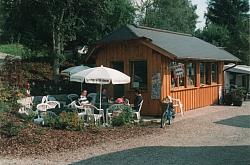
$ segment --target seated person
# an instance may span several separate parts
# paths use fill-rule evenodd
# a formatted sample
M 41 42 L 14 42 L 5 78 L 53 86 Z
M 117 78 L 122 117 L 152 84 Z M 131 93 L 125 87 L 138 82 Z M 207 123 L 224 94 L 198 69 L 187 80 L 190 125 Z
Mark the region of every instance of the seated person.
M 136 96 L 134 101 L 134 105 L 133 109 L 137 112 L 139 111 L 141 100 L 142 102 L 143 98 L 139 90 L 135 90 L 135 96 Z
M 81 94 L 79 100 L 78 98 L 78 103 L 79 105 L 88 104 L 89 102 L 87 98 L 87 90 L 83 90 Z
M 104 121 L 106 118 L 106 110 L 109 106 L 108 99 L 109 101 L 107 93 L 107 89 L 105 88 L 103 88 L 101 94 L 101 109 L 105 110 L 104 111 L 104 115 L 105 117 Z M 97 93 L 95 102 L 95 106 L 98 108 L 100 108 L 100 93 Z M 100 112 L 96 112 L 94 113 L 98 113 Z
M 115 101 L 116 104 L 124 104 L 124 99 L 122 98 L 117 98 Z
M 104 104 L 108 103 L 108 100 L 107 89 L 105 88 L 102 89 L 101 98 L 101 103 L 103 104 L 104 102 Z M 95 102 L 97 103 L 95 104 L 99 104 L 100 102 L 100 93 L 97 93 Z

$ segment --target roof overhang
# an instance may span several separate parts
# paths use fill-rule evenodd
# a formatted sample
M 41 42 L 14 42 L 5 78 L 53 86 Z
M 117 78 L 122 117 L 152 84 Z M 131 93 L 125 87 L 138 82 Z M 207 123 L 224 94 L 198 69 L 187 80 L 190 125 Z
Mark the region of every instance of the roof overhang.
M 250 74 L 250 66 L 244 65 L 237 65 L 234 67 L 231 66 L 234 64 L 227 64 L 229 65 L 224 65 L 224 69 L 226 69 L 230 67 L 233 67 L 227 70 L 227 71 L 236 73 L 245 74 Z

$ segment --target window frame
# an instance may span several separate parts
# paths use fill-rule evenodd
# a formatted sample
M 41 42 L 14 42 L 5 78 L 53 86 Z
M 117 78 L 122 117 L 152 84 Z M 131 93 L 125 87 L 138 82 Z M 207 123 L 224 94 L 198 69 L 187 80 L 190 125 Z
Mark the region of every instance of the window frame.
M 196 62 L 190 61 L 191 62 L 186 62 L 185 65 L 185 72 L 186 76 L 185 74 L 186 80 L 186 86 L 185 84 L 186 88 L 191 87 L 196 87 L 197 85 L 197 68 L 196 70 L 197 67 Z M 188 64 L 192 64 L 192 68 L 194 69 L 193 73 L 194 71 L 194 75 L 192 75 L 194 80 L 192 80 L 193 82 L 193 84 L 189 84 L 189 79 L 188 68 Z
M 148 88 L 148 61 L 145 59 L 137 59 L 135 60 L 129 60 L 129 72 L 131 77 L 130 88 L 131 89 L 136 89 L 147 90 Z M 136 82 L 132 80 L 134 80 L 134 63 L 137 62 L 145 62 L 146 66 L 146 78 L 144 78 L 145 80 L 145 85 L 141 87 L 139 83 L 139 87 L 133 87 L 133 83 Z
M 219 78 L 218 73 L 218 63 L 214 62 L 212 63 L 211 64 L 211 84 L 218 84 L 218 76 Z M 213 66 L 214 64 L 216 69 L 215 70 L 215 74 L 214 74 L 213 73 Z M 214 82 L 213 78 L 213 74 L 216 78 Z
M 186 80 L 185 75 L 186 77 L 186 73 L 185 66 L 186 68 L 185 62 L 181 61 L 171 61 L 169 62 L 170 70 L 169 68 L 170 74 L 170 89 L 172 90 L 179 89 L 183 89 L 185 88 Z M 182 63 L 180 64 L 183 64 L 184 71 L 182 72 L 184 72 L 183 75 L 184 73 L 183 77 L 179 78 L 174 78 L 176 77 L 172 78 L 173 73 L 172 75 L 173 68 L 174 63 L 178 64 Z M 183 85 L 180 85 L 180 79 L 183 79 Z M 172 81 L 174 79 L 177 79 L 176 83 L 175 80 L 174 81 L 174 87 L 171 85 L 173 84 Z M 172 62 L 173 64 L 171 64 Z
M 200 70 L 200 86 L 207 86 L 212 84 L 212 80 L 210 79 L 212 79 L 211 75 L 212 77 L 211 72 L 211 62 L 200 62 L 200 68 L 199 68 Z M 201 82 L 202 81 L 201 74 L 201 64 L 204 64 L 204 72 L 203 76 L 204 74 L 203 81 L 204 83 Z

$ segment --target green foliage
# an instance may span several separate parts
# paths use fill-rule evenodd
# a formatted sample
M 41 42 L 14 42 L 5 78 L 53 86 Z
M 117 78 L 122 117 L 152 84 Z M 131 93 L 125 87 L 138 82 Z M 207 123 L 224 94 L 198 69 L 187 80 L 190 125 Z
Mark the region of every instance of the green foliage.
M 8 103 L 0 101 L 0 113 L 7 112 L 10 110 L 10 105 Z
M 227 29 L 227 27 L 219 26 L 215 24 L 209 24 L 201 31 L 202 30 L 197 30 L 195 33 L 196 37 L 200 38 L 210 43 L 211 43 L 216 46 L 221 47 L 226 47 L 228 45 L 229 37 L 230 39 L 229 32 Z
M 246 93 L 246 89 L 242 87 L 238 87 L 235 89 L 231 89 L 230 92 L 234 100 L 235 99 L 243 99 L 245 97 Z
M 84 129 L 83 121 L 79 118 L 77 113 L 75 112 L 67 112 L 63 111 L 59 116 L 57 116 L 49 114 L 44 117 L 45 125 L 47 125 L 53 128 L 59 129 L 63 129 L 70 130 L 80 131 Z
M 6 122 L 1 126 L 1 130 L 0 133 L 8 137 L 10 137 L 17 136 L 20 132 L 22 128 L 22 125 L 18 125 L 16 124 L 12 121 L 8 121 Z
M 193 33 L 195 29 L 196 25 L 196 20 L 198 17 L 195 12 L 197 6 L 193 6 L 190 1 L 186 0 L 155 0 L 153 1 L 145 1 L 146 5 L 142 4 L 142 9 L 140 11 L 145 13 L 145 17 L 143 17 L 139 20 L 139 24 L 145 26 L 169 30 L 173 31 L 189 33 Z
M 133 120 L 133 112 L 131 107 L 129 106 L 128 106 L 121 104 L 121 106 L 119 107 L 120 108 L 112 111 L 120 111 L 122 112 L 118 115 L 113 117 L 112 120 L 112 125 L 115 126 L 120 126 L 131 123 Z
M 250 54 L 249 47 L 250 43 L 249 24 L 249 1 L 247 0 L 210 0 L 208 4 L 208 11 L 206 14 L 206 18 L 207 27 L 211 26 L 211 24 L 218 25 L 216 26 L 221 26 L 221 28 L 226 28 L 228 32 L 229 36 L 229 37 L 225 42 L 225 46 L 227 51 L 228 51 L 242 60 L 242 62 L 248 65 L 250 65 Z M 210 42 L 212 41 L 221 42 L 217 35 L 214 35 L 209 38 L 205 37 L 206 41 Z M 206 35 L 206 33 L 203 34 Z
M 4 45 L 0 45 L 0 52 L 13 55 L 22 56 L 23 53 L 24 55 L 24 47 L 20 44 L 2 44 Z
M 34 112 L 36 111 L 33 111 L 31 108 L 29 112 L 28 110 L 29 114 L 27 116 L 26 114 L 21 116 L 23 118 L 26 123 L 33 122 L 34 120 L 37 116 L 38 115 Z
M 17 103 L 17 99 L 20 98 L 20 92 L 19 90 L 5 84 L 1 81 L 0 82 L 0 112 L 10 112 L 15 113 L 20 107 L 21 106 Z
M 134 16 L 134 9 L 129 0 L 89 0 L 69 1 L 53 0 L 55 1 L 47 0 L 42 0 L 30 1 L 32 0 L 17 1 L 1 0 L 0 5 L 3 9 L 4 21 L 3 27 L 4 33 L 4 38 L 8 39 L 13 37 L 13 41 L 23 44 L 33 51 L 34 50 L 47 50 L 54 61 L 54 69 L 53 67 L 54 76 L 59 73 L 59 67 L 62 60 L 63 52 L 65 48 L 65 45 L 69 44 L 72 49 L 72 43 L 77 43 L 80 45 L 90 45 L 111 31 L 122 25 L 133 22 Z
M 3 102 L 7 102 L 13 99 L 13 95 L 15 98 L 15 95 L 13 94 L 15 91 L 14 89 L 9 86 L 8 86 L 1 81 L 0 82 L 0 101 Z

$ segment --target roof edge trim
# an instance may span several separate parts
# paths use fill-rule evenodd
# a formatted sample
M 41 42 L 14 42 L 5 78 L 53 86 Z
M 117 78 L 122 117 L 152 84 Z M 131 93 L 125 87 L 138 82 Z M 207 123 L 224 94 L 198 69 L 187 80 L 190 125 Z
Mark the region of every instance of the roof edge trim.
M 143 29 L 156 31 L 161 32 L 169 33 L 173 34 L 182 35 L 186 36 L 193 37 L 191 34 L 178 32 L 171 31 L 167 30 L 154 28 L 150 27 L 141 26 L 137 25 L 132 25 L 136 27 L 136 28 L 140 28 Z

